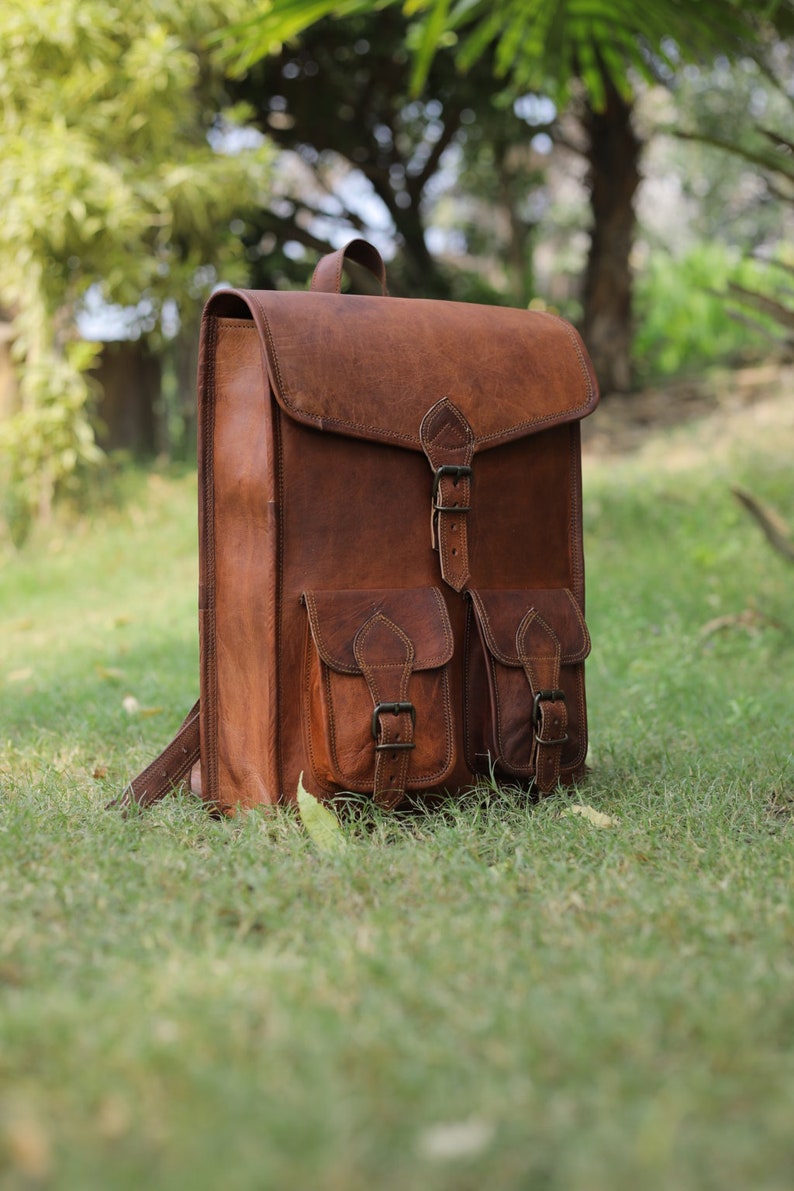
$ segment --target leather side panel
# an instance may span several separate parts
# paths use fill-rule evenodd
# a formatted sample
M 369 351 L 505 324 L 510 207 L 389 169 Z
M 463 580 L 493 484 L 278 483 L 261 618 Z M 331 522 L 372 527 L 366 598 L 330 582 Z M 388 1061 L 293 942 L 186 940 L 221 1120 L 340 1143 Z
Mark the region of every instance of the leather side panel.
M 276 659 L 277 614 L 276 595 L 279 519 L 277 496 L 274 488 L 276 465 L 271 407 L 258 336 L 250 321 L 213 318 L 211 460 L 204 451 L 205 484 L 211 484 L 203 562 L 212 599 L 204 601 L 202 644 L 202 706 L 206 697 L 208 741 L 204 751 L 202 778 L 206 796 L 223 809 L 278 801 Z

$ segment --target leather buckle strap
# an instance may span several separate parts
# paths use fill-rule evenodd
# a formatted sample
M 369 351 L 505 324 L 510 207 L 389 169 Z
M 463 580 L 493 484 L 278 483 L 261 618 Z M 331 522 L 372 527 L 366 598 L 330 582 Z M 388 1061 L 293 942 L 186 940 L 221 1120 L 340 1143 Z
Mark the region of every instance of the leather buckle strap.
M 181 785 L 189 776 L 193 767 L 200 759 L 199 702 L 197 702 L 186 717 L 174 738 L 157 758 L 130 782 L 118 798 L 107 804 L 107 809 L 119 807 L 125 810 L 133 804 L 146 807 L 163 798 Z
M 568 740 L 568 717 L 565 693 L 559 688 L 561 651 L 561 645 L 556 633 L 535 608 L 530 608 L 519 625 L 516 635 L 516 648 L 526 675 L 532 697 L 530 720 L 534 741 L 532 746 L 536 788 L 542 793 L 551 792 L 559 782 L 562 748 Z
M 360 628 L 353 642 L 353 652 L 373 701 L 371 725 L 375 757 L 373 796 L 376 803 L 389 810 L 405 798 L 410 754 L 414 747 L 415 707 L 407 698 L 410 678 L 413 671 L 415 652 L 413 643 L 400 626 L 379 611 Z
M 532 724 L 537 744 L 547 746 L 560 746 L 568 742 L 569 737 L 567 733 L 555 739 L 546 739 L 541 736 L 543 716 L 542 704 L 559 702 L 566 703 L 566 693 L 560 689 L 541 689 L 534 694 L 532 709 Z
M 462 465 L 442 465 L 436 469 L 434 477 L 431 498 L 435 513 L 446 512 L 455 512 L 462 513 L 470 511 L 471 505 L 444 505 L 438 503 L 438 495 L 442 479 L 446 476 L 453 477 L 453 488 L 457 488 L 461 478 L 471 479 L 474 471 L 470 466 Z
M 416 711 L 414 705 L 409 702 L 381 702 L 376 705 L 373 711 L 371 725 L 373 739 L 377 742 L 380 738 L 379 724 L 380 716 L 384 714 L 399 715 L 405 713 L 410 715 L 412 728 L 415 728 L 416 720 Z M 411 750 L 417 747 L 413 741 L 395 742 L 388 743 L 376 743 L 376 752 L 397 749 L 406 749 Z
M 462 592 L 469 579 L 468 535 L 466 514 L 471 508 L 472 461 L 476 444 L 474 432 L 461 411 L 445 396 L 427 411 L 420 425 L 420 441 L 433 473 L 431 496 L 431 541 L 433 548 L 438 550 L 442 578 L 454 591 Z

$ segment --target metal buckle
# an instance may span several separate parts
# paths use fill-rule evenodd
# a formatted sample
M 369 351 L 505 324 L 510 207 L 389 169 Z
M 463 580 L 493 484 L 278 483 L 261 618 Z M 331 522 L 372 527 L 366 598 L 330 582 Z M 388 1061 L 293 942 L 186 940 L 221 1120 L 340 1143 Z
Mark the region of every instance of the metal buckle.
M 538 735 L 541 711 L 540 706 L 542 702 L 554 702 L 561 701 L 566 704 L 566 697 L 565 692 L 559 689 L 541 689 L 534 695 L 532 709 L 532 725 L 536 735 L 536 743 L 541 746 L 562 745 L 568 742 L 569 738 L 568 734 L 556 739 L 544 739 Z
M 396 716 L 405 713 L 410 714 L 412 727 L 415 728 L 416 720 L 416 713 L 414 705 L 409 702 L 383 702 L 377 704 L 373 711 L 371 725 L 373 739 L 378 740 L 379 717 L 383 714 L 391 714 Z M 403 749 L 413 749 L 417 746 L 412 742 L 395 742 L 383 744 L 376 744 L 376 751 L 389 751 Z
M 473 474 L 472 467 L 467 465 L 442 465 L 435 471 L 431 497 L 434 510 L 438 512 L 447 511 L 460 513 L 469 511 L 471 506 L 454 505 L 450 506 L 440 506 L 436 503 L 441 480 L 446 476 L 454 476 L 453 486 L 457 487 L 462 478 L 471 478 Z

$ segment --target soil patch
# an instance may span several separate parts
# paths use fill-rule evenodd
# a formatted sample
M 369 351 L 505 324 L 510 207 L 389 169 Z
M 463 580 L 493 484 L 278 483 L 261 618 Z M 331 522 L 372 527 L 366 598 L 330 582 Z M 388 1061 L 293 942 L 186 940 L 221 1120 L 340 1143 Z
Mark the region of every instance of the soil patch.
M 682 428 L 688 432 L 684 436 L 661 434 L 669 447 L 671 438 L 677 440 L 676 454 L 687 454 L 687 447 L 702 451 L 705 439 L 715 447 L 729 440 L 736 442 L 748 435 L 768 437 L 770 433 L 794 434 L 794 365 L 768 364 L 704 378 L 677 382 L 632 394 L 617 394 L 606 397 L 592 417 L 582 423 L 583 450 L 586 458 L 601 459 L 646 451 L 652 442 L 658 443 L 660 431 L 674 432 Z

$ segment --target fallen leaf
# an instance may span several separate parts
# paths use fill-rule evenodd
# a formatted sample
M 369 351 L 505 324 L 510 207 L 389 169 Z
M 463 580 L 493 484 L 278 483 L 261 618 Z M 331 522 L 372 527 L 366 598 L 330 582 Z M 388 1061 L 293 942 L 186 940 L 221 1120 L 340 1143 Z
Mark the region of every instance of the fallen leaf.
M 137 715 L 143 718 L 155 716 L 163 713 L 164 708 L 160 706 L 152 706 L 154 707 L 139 708 Z
M 299 816 L 310 838 L 319 851 L 327 853 L 338 853 L 345 850 L 347 843 L 335 814 L 306 790 L 303 784 L 303 772 L 300 773 L 297 789 L 297 796 Z
M 124 672 L 118 668 L 108 667 L 98 664 L 95 667 L 95 672 L 100 679 L 114 681 L 118 681 L 124 678 Z
M 490 1144 L 495 1132 L 493 1123 L 475 1118 L 463 1121 L 438 1124 L 424 1130 L 420 1135 L 418 1143 L 419 1152 L 425 1157 L 436 1160 L 446 1160 L 472 1157 L 482 1151 Z
M 600 828 L 610 828 L 618 825 L 618 820 L 585 804 L 574 804 L 562 811 L 562 816 L 576 815 L 584 818 L 593 825 Z
M 105 765 L 99 764 L 95 766 L 92 775 L 93 778 L 99 780 L 105 778 L 108 772 L 108 767 Z

